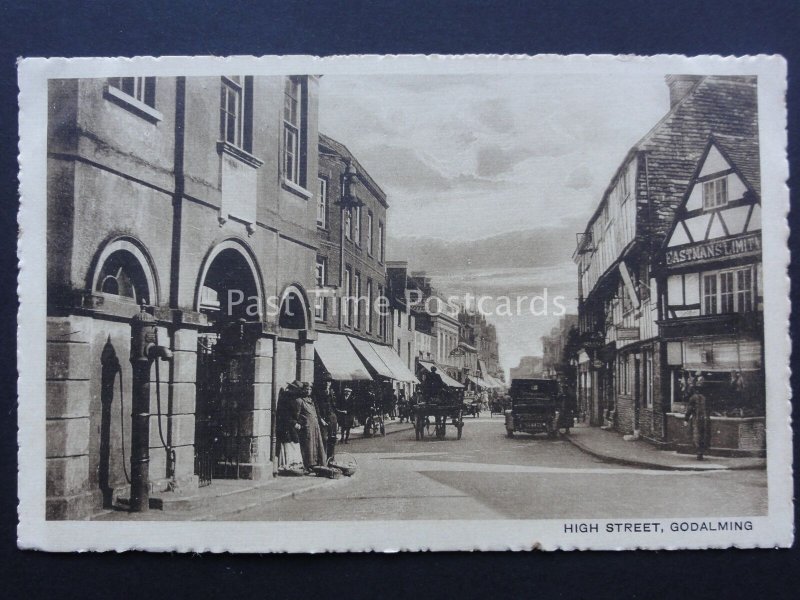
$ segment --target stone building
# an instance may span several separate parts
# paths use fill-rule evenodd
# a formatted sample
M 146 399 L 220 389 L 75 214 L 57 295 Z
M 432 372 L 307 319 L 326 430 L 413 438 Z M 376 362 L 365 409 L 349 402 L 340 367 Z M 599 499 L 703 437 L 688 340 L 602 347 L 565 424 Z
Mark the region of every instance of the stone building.
M 306 290 L 313 287 L 317 252 L 316 197 L 318 183 L 317 78 L 308 76 L 272 77 L 233 75 L 226 77 L 142 77 L 54 80 L 49 84 L 47 211 L 47 518 L 80 519 L 111 504 L 128 490 L 131 429 L 131 319 L 144 308 L 157 322 L 158 343 L 172 351 L 173 360 L 151 368 L 152 394 L 149 420 L 150 480 L 153 491 L 209 484 L 218 477 L 256 478 L 273 476 L 272 414 L 279 389 L 292 379 L 313 377 L 314 317 Z
M 662 245 L 674 222 L 711 139 L 729 137 L 755 140 L 755 154 L 747 160 L 757 162 L 757 123 L 756 82 L 754 77 L 671 75 L 665 79 L 670 91 L 670 106 L 666 115 L 629 151 L 612 178 L 579 240 L 574 258 L 578 268 L 580 329 L 583 343 L 578 374 L 579 401 L 593 425 L 611 425 L 621 432 L 643 437 L 658 444 L 668 443 L 667 414 L 671 409 L 670 363 L 675 359 L 667 356 L 668 346 L 658 326 L 666 316 L 663 296 L 666 279 L 658 271 Z

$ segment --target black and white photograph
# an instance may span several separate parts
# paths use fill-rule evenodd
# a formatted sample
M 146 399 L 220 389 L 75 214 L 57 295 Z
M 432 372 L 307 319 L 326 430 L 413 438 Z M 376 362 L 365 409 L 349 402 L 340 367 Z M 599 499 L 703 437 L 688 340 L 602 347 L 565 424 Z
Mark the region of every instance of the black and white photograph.
M 779 57 L 400 57 L 329 58 L 30 59 L 20 62 L 20 546 L 50 550 L 256 551 L 679 548 L 787 546 L 793 543 L 788 319 L 785 64 Z

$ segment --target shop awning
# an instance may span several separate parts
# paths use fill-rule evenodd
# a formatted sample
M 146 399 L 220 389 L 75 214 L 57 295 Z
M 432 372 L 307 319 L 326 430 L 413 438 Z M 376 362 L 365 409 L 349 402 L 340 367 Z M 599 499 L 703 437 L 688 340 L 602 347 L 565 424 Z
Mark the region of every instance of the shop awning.
M 314 345 L 315 350 L 323 364 L 333 379 L 338 381 L 371 380 L 372 378 L 356 352 L 346 336 L 326 333 L 319 333 L 318 338 Z
M 476 385 L 483 388 L 486 388 L 491 387 L 490 386 L 487 381 L 479 377 L 473 376 L 468 376 L 468 380 L 475 384 Z
M 399 381 L 404 382 L 419 383 L 419 381 L 411 370 L 406 367 L 401 357 L 391 347 L 370 343 L 373 349 L 393 373 L 393 378 Z
M 505 387 L 505 383 L 496 378 L 490 375 L 489 379 L 492 383 L 495 388 L 501 388 Z
M 486 379 L 488 375 L 488 371 L 486 368 L 485 361 L 482 359 L 478 359 L 477 364 L 478 362 L 478 370 L 480 371 L 481 375 L 484 379 Z
M 357 338 L 347 337 L 353 345 L 356 351 L 363 361 L 372 368 L 379 376 L 394 379 L 394 374 L 390 367 L 385 362 L 382 357 L 378 354 L 373 346 L 370 342 Z
M 441 367 L 437 366 L 437 373 L 439 374 L 444 384 L 449 387 L 458 388 L 464 388 L 463 384 L 450 377 Z M 420 366 L 421 366 L 427 371 L 431 372 L 431 367 L 436 366 L 434 363 L 427 362 L 423 361 L 419 361 Z

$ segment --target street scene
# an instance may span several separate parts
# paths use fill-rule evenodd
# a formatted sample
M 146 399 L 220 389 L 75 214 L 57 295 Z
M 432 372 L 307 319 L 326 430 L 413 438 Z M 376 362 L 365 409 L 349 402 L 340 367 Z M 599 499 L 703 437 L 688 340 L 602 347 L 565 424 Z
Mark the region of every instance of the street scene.
M 328 521 L 758 517 L 767 515 L 767 434 L 758 77 L 649 71 L 613 77 L 603 73 L 525 76 L 490 74 L 135 76 L 49 80 L 47 134 L 46 519 L 66 521 Z
M 232 520 L 360 520 L 481 519 L 660 518 L 725 517 L 766 514 L 766 472 L 753 460 L 746 471 L 728 471 L 729 460 L 703 471 L 682 470 L 685 464 L 675 460 L 673 468 L 653 469 L 653 465 L 617 464 L 605 462 L 586 453 L 562 439 L 522 435 L 508 440 L 502 419 L 484 414 L 479 419 L 468 418 L 462 440 L 427 438 L 423 444 L 415 441 L 412 430 L 399 428 L 385 438 L 366 438 L 350 444 L 345 450 L 358 460 L 359 476 L 230 514 Z M 665 496 L 674 498 L 667 506 L 660 501 Z M 637 494 L 622 494 L 624 489 L 637 489 Z M 677 486 L 682 490 L 678 498 L 671 493 Z M 591 490 L 591 500 L 587 502 L 586 490 Z

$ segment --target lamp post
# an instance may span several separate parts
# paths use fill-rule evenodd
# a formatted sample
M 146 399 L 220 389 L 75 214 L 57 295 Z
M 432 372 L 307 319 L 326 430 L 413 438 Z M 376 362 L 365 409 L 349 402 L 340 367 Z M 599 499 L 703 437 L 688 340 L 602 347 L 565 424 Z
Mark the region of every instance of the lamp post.
M 340 206 L 340 253 L 339 286 L 341 297 L 344 297 L 345 255 L 345 215 L 354 208 L 357 208 L 365 204 L 356 196 L 355 191 L 358 180 L 358 174 L 350 159 L 347 159 L 345 169 L 342 174 L 340 184 L 341 192 L 339 200 L 334 203 Z M 339 310 L 339 329 L 343 328 L 344 305 L 340 305 Z M 345 298 L 345 302 L 349 302 L 349 298 Z M 352 213 L 351 216 L 351 227 L 352 229 Z

